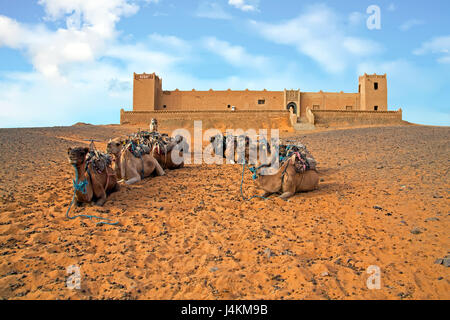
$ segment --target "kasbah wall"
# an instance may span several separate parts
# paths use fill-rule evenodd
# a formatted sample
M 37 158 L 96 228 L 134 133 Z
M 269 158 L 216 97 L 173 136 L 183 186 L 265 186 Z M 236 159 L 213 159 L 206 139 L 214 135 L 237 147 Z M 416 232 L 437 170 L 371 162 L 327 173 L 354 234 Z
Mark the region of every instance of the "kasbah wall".
M 365 75 L 359 76 L 358 93 L 305 92 L 298 90 L 270 91 L 266 90 L 258 91 L 247 90 L 237 91 L 230 90 L 220 91 L 213 90 L 205 91 L 181 91 L 177 89 L 173 91 L 163 91 L 162 86 L 162 79 L 155 74 L 134 74 L 133 85 L 133 111 L 127 111 L 121 110 L 120 119 L 121 124 L 137 124 L 148 125 L 151 119 L 155 118 L 168 124 L 181 127 L 192 126 L 193 120 L 201 120 L 206 123 L 206 127 L 214 127 L 227 126 L 231 128 L 240 128 L 259 127 L 272 128 L 290 126 L 303 122 L 321 126 L 397 123 L 402 122 L 402 111 L 388 111 L 387 90 L 387 80 L 386 75 Z

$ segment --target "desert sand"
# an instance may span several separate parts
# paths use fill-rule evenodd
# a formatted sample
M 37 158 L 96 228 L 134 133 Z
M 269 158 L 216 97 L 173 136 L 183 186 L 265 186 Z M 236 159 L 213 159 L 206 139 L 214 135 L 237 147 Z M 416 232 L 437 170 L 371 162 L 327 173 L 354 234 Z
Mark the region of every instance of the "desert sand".
M 400 126 L 329 130 L 298 134 L 286 132 L 285 137 L 306 144 L 317 161 L 321 181 L 319 190 L 298 194 L 286 202 L 273 196 L 268 200 L 257 199 L 243 201 L 240 193 L 241 165 L 188 165 L 182 169 L 167 172 L 166 176 L 149 178 L 113 193 L 103 207 L 87 206 L 72 209 L 71 214 L 94 214 L 120 222 L 118 226 L 96 225 L 95 221 L 83 218 L 69 220 L 64 216 L 72 197 L 73 169 L 66 160 L 67 147 L 88 145 L 83 139 L 93 138 L 105 141 L 95 146 L 104 151 L 107 139 L 135 131 L 130 127 L 77 125 L 70 127 L 15 129 L 0 129 L 1 162 L 0 183 L 0 297 L 4 299 L 450 299 L 450 268 L 434 262 L 450 253 L 449 182 L 450 127 Z M 75 264 L 81 268 L 81 289 L 67 289 L 67 267 Z M 369 275 L 366 270 L 372 264 L 381 269 L 381 289 L 369 290 L 365 282 Z M 253 186 L 251 175 L 247 170 L 243 189 L 245 196 L 263 193 Z

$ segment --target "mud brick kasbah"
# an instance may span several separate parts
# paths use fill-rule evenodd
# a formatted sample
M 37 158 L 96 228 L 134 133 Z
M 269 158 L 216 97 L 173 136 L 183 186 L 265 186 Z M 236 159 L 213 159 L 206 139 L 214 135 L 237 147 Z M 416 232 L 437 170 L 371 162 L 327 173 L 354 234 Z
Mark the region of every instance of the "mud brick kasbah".
M 279 91 L 270 91 L 266 89 L 255 91 L 246 89 L 241 91 L 229 90 L 220 91 L 211 89 L 207 91 L 183 91 L 176 89 L 172 91 L 162 90 L 162 79 L 154 73 L 150 74 L 144 73 L 140 74 L 134 73 L 133 86 L 133 106 L 132 111 L 120 110 L 120 124 L 149 124 L 152 118 L 182 126 L 188 121 L 203 120 L 211 124 L 217 123 L 227 123 L 233 126 L 242 126 L 277 127 L 288 126 L 297 128 L 303 124 L 308 125 L 313 128 L 323 126 L 386 124 L 402 123 L 402 110 L 388 111 L 387 86 L 387 75 L 371 75 L 365 74 L 359 77 L 358 92 L 354 93 L 334 92 L 304 92 L 299 89 Z

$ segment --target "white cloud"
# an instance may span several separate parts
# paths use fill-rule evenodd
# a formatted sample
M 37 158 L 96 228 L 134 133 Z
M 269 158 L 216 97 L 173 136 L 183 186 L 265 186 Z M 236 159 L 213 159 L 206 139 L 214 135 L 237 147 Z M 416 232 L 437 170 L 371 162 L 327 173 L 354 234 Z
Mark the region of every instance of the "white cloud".
M 325 5 L 316 5 L 308 8 L 306 12 L 293 19 L 276 24 L 252 21 L 252 24 L 255 30 L 265 38 L 276 43 L 295 47 L 298 52 L 307 56 L 319 63 L 327 72 L 337 73 L 345 70 L 349 64 L 355 62 L 355 59 L 361 59 L 370 56 L 375 55 L 383 50 L 382 46 L 378 43 L 372 40 L 355 37 L 347 34 L 344 20 L 335 13 L 332 9 Z
M 65 19 L 70 21 L 80 19 L 81 29 L 87 33 L 92 33 L 102 37 L 107 38 L 114 36 L 115 30 L 115 24 L 119 21 L 121 16 L 129 16 L 136 13 L 139 7 L 128 0 L 98 0 L 94 1 L 76 0 L 39 0 L 38 3 L 44 6 L 46 14 L 46 19 L 55 20 Z
M 131 103 L 131 84 L 133 72 L 154 71 L 163 73 L 174 68 L 176 64 L 182 61 L 184 52 L 177 54 L 150 49 L 149 44 L 157 45 L 161 49 L 168 47 L 173 49 L 188 48 L 187 43 L 175 37 L 151 34 L 146 43 L 122 44 L 118 41 L 120 32 L 116 30 L 116 25 L 119 20 L 136 12 L 139 8 L 127 0 L 114 0 L 80 1 L 70 0 L 61 1 L 49 0 L 41 0 L 46 15 L 43 24 L 31 25 L 20 23 L 8 17 L 0 15 L 0 47 L 4 46 L 22 51 L 35 68 L 33 72 L 0 74 L 0 126 L 7 127 L 11 126 L 69 124 L 79 121 L 99 123 L 118 122 L 119 106 L 128 107 Z M 53 30 L 45 25 L 55 22 L 58 27 L 64 21 L 66 26 Z
M 218 2 L 205 1 L 201 1 L 196 11 L 196 16 L 202 18 L 217 19 L 221 19 L 225 20 L 233 18 L 231 16 L 231 15 L 226 12 Z
M 269 66 L 268 60 L 265 56 L 252 55 L 247 52 L 246 49 L 240 46 L 235 46 L 225 41 L 219 40 L 214 37 L 205 38 L 203 42 L 206 49 L 222 57 L 226 61 L 232 65 L 238 67 L 263 69 Z
M 259 3 L 259 0 L 229 0 L 228 3 L 230 5 L 238 9 L 246 12 L 253 11 L 259 11 L 258 7 Z
M 153 33 L 148 36 L 151 42 L 160 47 L 168 47 L 179 50 L 190 51 L 191 49 L 191 45 L 186 41 L 175 36 L 167 35 L 163 35 L 155 33 Z
M 448 55 L 437 59 L 438 62 L 444 64 L 450 64 L 450 55 Z
M 440 63 L 444 63 L 445 64 L 450 63 L 450 36 L 443 36 L 439 37 L 435 37 L 428 41 L 423 43 L 420 48 L 413 51 L 414 55 L 437 54 L 441 56 L 436 60 Z
M 114 41 L 118 34 L 115 26 L 122 16 L 128 16 L 137 12 L 138 7 L 127 0 L 99 0 L 95 1 L 69 0 L 62 1 L 56 0 L 39 0 L 39 4 L 43 5 L 46 14 L 45 21 L 66 21 L 66 28 L 59 28 L 55 31 L 49 29 L 44 25 L 29 25 L 21 24 L 11 18 L 0 15 L 0 45 L 23 50 L 29 57 L 36 70 L 48 77 L 62 77 L 61 70 L 66 64 L 77 62 L 89 62 L 101 55 L 108 42 Z
M 417 19 L 412 19 L 405 22 L 401 25 L 400 25 L 399 29 L 403 31 L 407 31 L 409 30 L 415 26 L 423 25 L 425 21 Z
M 60 81 L 60 78 L 50 77 L 40 72 L 18 73 L 0 75 L 0 127 L 48 125 L 70 125 L 79 121 L 97 124 L 118 123 L 119 119 L 119 108 L 129 109 L 132 103 L 132 72 L 156 72 L 164 76 L 173 70 L 177 70 L 177 64 L 183 61 L 183 57 L 149 49 L 148 44 L 138 43 L 132 45 L 114 44 L 105 49 L 101 58 L 96 60 L 72 63 L 64 66 L 65 81 Z

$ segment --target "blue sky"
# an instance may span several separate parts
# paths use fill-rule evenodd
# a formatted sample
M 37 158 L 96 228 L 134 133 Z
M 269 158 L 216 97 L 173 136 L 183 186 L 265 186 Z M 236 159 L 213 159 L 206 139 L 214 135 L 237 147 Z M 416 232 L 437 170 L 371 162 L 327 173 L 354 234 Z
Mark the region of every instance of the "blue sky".
M 271 89 L 298 88 L 304 91 L 336 91 L 357 92 L 358 75 L 365 73 L 388 74 L 388 101 L 390 110 L 402 109 L 405 120 L 421 124 L 450 125 L 450 24 L 449 19 L 450 1 L 362 0 L 326 0 L 322 1 L 282 0 L 182 0 L 38 0 L 0 0 L 0 127 L 45 126 L 70 125 L 79 121 L 97 124 L 119 123 L 119 109 L 132 110 L 132 72 L 156 72 L 163 80 L 163 88 L 167 90 L 216 89 Z M 380 29 L 368 29 L 367 22 L 372 13 L 366 11 L 371 4 L 380 8 Z

